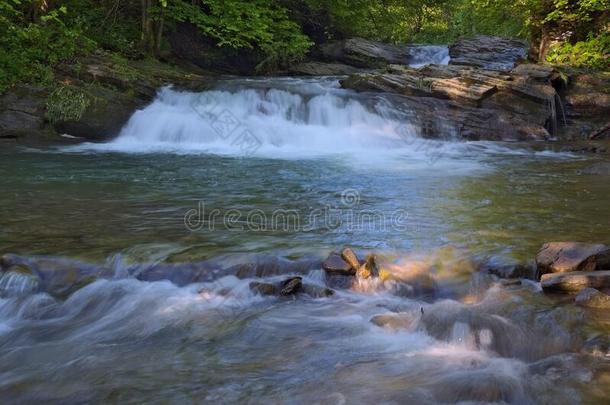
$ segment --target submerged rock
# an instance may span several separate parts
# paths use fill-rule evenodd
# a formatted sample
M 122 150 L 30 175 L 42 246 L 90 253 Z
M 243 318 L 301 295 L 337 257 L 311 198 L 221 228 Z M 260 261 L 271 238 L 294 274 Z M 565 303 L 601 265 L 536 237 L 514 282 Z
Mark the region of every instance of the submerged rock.
M 592 288 L 585 288 L 576 296 L 575 301 L 576 304 L 582 306 L 594 308 L 610 308 L 610 295 L 604 293 L 596 289 Z
M 302 285 L 302 277 L 295 277 L 286 280 L 281 283 L 280 295 L 283 296 L 293 295 L 301 291 Z
M 389 329 L 394 331 L 411 329 L 412 327 L 416 326 L 417 321 L 417 317 L 416 317 L 409 313 L 396 313 L 394 314 L 386 314 L 376 315 L 372 317 L 370 321 L 377 326 Z
M 551 273 L 543 275 L 541 279 L 541 285 L 544 291 L 551 292 L 578 292 L 587 288 L 594 288 L 599 289 L 610 288 L 610 271 L 599 271 L 585 272 L 581 271 L 557 273 Z
M 589 272 L 595 270 L 610 269 L 610 247 L 602 244 L 591 244 L 572 242 L 551 242 L 543 245 L 536 257 L 536 262 L 539 274 L 555 273 L 579 271 Z
M 257 282 L 251 282 L 249 285 L 250 290 L 261 295 L 276 295 L 277 293 L 277 289 L 275 285 L 274 284 Z

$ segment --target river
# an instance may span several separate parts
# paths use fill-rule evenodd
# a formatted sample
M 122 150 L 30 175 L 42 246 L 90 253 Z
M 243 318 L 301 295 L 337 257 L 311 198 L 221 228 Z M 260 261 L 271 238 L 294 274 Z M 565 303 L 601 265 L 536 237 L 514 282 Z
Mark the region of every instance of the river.
M 594 344 L 608 337 L 609 317 L 561 303 L 561 298 L 544 296 L 535 282 L 509 287 L 475 273 L 471 263 L 476 259 L 489 258 L 504 263 L 531 261 L 542 243 L 551 240 L 610 241 L 610 181 L 595 169 L 608 164 L 607 156 L 575 154 L 559 146 L 454 141 L 450 126 L 439 141 L 422 138 L 422 129 L 409 122 L 409 113 L 380 95 L 352 93 L 341 89 L 337 77 L 222 80 L 211 91 L 193 93 L 164 88 L 153 103 L 135 114 L 116 139 L 107 143 L 47 148 L 6 147 L 0 150 L 0 253 L 78 261 L 112 269 L 113 277 L 96 281 L 63 298 L 42 291 L 10 288 L 0 282 L 0 394 L 3 403 L 39 402 L 270 403 L 322 403 L 326 404 L 475 402 L 536 403 L 601 403 L 610 395 L 608 357 Z M 125 270 L 150 263 L 196 263 L 214 261 L 241 265 L 279 259 L 294 260 L 319 259 L 347 244 L 360 253 L 374 252 L 398 269 L 432 268 L 438 294 L 405 296 L 384 283 L 371 282 L 336 291 L 332 297 L 287 299 L 257 296 L 247 287 L 256 277 L 221 276 L 210 281 L 178 286 L 167 281 L 146 282 L 130 277 Z M 409 315 L 409 327 L 397 331 L 371 324 L 372 316 L 400 311 Z M 324 271 L 315 268 L 303 274 L 305 282 L 323 285 Z M 286 275 L 270 275 L 265 279 L 278 280 Z

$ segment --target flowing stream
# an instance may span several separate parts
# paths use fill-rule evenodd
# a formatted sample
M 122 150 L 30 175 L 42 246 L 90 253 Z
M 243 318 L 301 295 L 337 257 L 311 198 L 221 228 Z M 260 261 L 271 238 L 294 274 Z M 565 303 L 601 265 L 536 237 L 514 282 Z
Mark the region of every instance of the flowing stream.
M 552 239 L 610 242 L 610 187 L 607 156 L 580 155 L 535 144 L 466 143 L 452 141 L 452 128 L 447 125 L 442 142 L 424 139 L 407 111 L 380 95 L 359 95 L 340 89 L 337 77 L 311 78 L 225 79 L 201 94 L 164 88 L 150 105 L 136 113 L 114 141 L 52 149 L 10 148 L 0 149 L 0 253 L 18 254 L 22 264 L 0 278 L 0 396 L 3 403 L 50 402 L 293 403 L 347 404 L 360 403 L 604 403 L 610 394 L 608 347 L 610 317 L 562 303 L 562 298 L 544 296 L 536 282 L 507 286 L 476 271 L 476 260 L 491 258 L 500 264 L 532 260 L 541 244 Z M 363 254 L 374 250 L 393 272 L 416 278 L 421 291 L 389 281 L 358 282 L 349 288 L 337 288 L 319 267 L 319 260 L 346 244 Z M 279 281 L 291 274 L 300 274 L 308 285 L 334 287 L 335 295 L 323 299 L 302 295 L 295 299 L 259 296 L 248 288 L 251 281 Z M 98 280 L 60 295 L 49 292 L 76 269 L 101 275 Z M 377 326 L 372 317 L 400 313 L 401 327 Z M 136 275 L 158 271 L 174 281 L 144 281 Z M 194 270 L 206 275 L 195 283 L 175 281 Z

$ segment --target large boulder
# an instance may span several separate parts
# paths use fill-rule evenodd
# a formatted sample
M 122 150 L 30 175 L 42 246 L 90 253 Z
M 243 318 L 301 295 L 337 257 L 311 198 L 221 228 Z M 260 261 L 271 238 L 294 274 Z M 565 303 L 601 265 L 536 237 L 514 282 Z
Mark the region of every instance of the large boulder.
M 546 242 L 536 256 L 536 262 L 539 274 L 556 273 L 580 271 L 590 272 L 589 271 L 610 269 L 610 247 L 602 244 L 591 244 L 572 242 Z
M 323 59 L 330 62 L 337 62 L 361 68 L 379 68 L 393 63 L 407 65 L 411 59 L 408 48 L 360 38 L 352 38 L 345 40 L 328 42 L 320 47 L 320 52 Z
M 472 66 L 485 69 L 503 71 L 508 71 L 515 67 L 518 61 L 525 59 L 527 55 L 528 47 L 526 42 L 522 41 L 490 36 L 479 35 L 472 38 L 464 38 L 460 39 L 450 46 L 449 50 L 450 60 L 449 64 Z
M 543 275 L 541 279 L 541 285 L 544 291 L 551 292 L 578 292 L 588 288 L 592 288 L 601 289 L 610 288 L 610 270 L 603 271 L 581 272 L 580 271 L 563 273 L 551 273 Z

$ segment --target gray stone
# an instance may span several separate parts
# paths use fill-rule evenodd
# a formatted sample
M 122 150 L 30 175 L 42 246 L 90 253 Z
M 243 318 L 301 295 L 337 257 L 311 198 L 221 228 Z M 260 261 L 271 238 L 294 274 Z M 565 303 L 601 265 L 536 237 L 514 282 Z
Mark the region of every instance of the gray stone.
M 280 295 L 285 296 L 293 295 L 301 291 L 302 285 L 302 277 L 294 277 L 286 280 L 282 282 L 281 286 Z
M 544 244 L 536 257 L 536 262 L 539 274 L 555 273 L 579 271 L 584 271 L 586 272 L 610 268 L 610 247 L 602 244 L 590 244 L 574 242 L 550 242 Z
M 322 263 L 322 267 L 327 273 L 334 274 L 352 275 L 355 274 L 355 271 L 349 263 L 342 258 L 339 254 L 335 253 L 331 253 L 327 259 Z
M 353 251 L 353 250 L 347 247 L 341 251 L 341 256 L 345 262 L 347 262 L 354 271 L 358 270 L 360 268 L 360 264 L 359 260 L 357 256 Z
M 596 308 L 610 308 L 610 295 L 604 293 L 600 291 L 593 288 L 585 288 L 576 296 L 575 301 L 576 304 L 582 306 Z
M 594 288 L 599 289 L 610 288 L 610 271 L 604 271 L 583 272 L 579 271 L 573 272 L 551 273 L 543 275 L 541 279 L 541 286 L 545 292 L 578 292 L 588 288 Z

